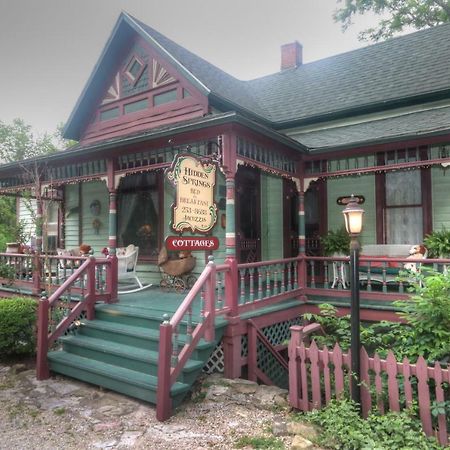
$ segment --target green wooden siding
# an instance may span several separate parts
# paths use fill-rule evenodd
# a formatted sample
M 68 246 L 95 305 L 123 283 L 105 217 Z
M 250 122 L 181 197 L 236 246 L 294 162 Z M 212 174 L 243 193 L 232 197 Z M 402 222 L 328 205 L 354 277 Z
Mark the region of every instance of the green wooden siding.
M 375 186 L 375 175 L 363 175 L 363 176 L 339 178 L 340 179 L 330 179 L 327 181 L 328 203 L 328 230 L 334 230 L 338 229 L 342 226 L 344 226 L 343 207 L 335 203 L 338 197 L 353 194 L 363 195 L 365 198 L 365 202 L 362 206 L 365 210 L 362 235 L 360 240 L 362 245 L 367 244 L 372 244 L 376 243 L 376 219 Z
M 261 176 L 261 231 L 262 259 L 264 260 L 283 258 L 283 184 L 281 178 L 262 173 Z
M 82 190 L 82 203 L 80 208 L 82 216 L 82 231 L 81 235 L 83 243 L 90 245 L 94 249 L 95 254 L 99 254 L 103 248 L 108 246 L 109 204 L 109 196 L 105 182 L 90 182 L 81 184 Z M 90 207 L 94 200 L 98 200 L 100 204 L 100 211 L 98 215 L 94 215 Z M 97 233 L 93 225 L 94 220 L 99 221 L 101 225 Z
M 20 198 L 18 212 L 18 216 L 25 226 L 25 232 L 27 236 L 27 242 L 30 242 L 31 236 L 36 236 L 35 225 L 31 212 L 32 210 L 36 211 L 36 200 Z
M 79 224 L 80 210 L 79 185 L 67 185 L 65 188 L 65 247 L 68 249 L 76 248 L 80 246 L 79 237 Z
M 432 176 L 432 189 L 433 229 L 439 231 L 443 227 L 450 229 L 450 168 L 445 169 L 440 166 L 433 167 L 431 172 Z

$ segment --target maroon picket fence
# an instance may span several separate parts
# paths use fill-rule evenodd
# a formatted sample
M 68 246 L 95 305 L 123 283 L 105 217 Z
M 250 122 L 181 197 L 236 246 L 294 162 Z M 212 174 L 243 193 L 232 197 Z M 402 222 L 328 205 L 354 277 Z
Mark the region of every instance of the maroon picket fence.
M 429 436 L 435 436 L 442 445 L 449 445 L 448 425 L 450 418 L 450 413 L 442 412 L 433 417 L 432 410 L 433 404 L 442 405 L 450 400 L 450 370 L 442 368 L 439 362 L 430 367 L 421 356 L 414 365 L 406 358 L 400 362 L 396 361 L 394 354 L 390 351 L 385 361 L 376 354 L 370 358 L 363 347 L 361 353 L 361 407 L 363 416 L 367 417 L 372 408 L 377 408 L 381 415 L 388 411 L 398 412 L 402 409 L 417 405 L 424 432 Z M 291 340 L 289 344 L 289 400 L 292 407 L 305 411 L 321 408 L 329 403 L 332 398 L 339 398 L 349 391 L 350 380 L 352 375 L 350 369 L 351 353 L 344 354 L 337 343 L 332 351 L 326 348 L 319 349 L 314 341 L 308 348 L 303 341 L 304 334 L 302 326 L 293 326 L 291 330 Z

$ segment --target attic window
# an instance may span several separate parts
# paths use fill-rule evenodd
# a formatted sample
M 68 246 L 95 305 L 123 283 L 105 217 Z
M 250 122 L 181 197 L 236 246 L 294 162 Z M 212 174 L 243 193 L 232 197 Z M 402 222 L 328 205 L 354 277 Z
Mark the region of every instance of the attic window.
M 130 61 L 126 67 L 125 71 L 125 75 L 129 78 L 133 85 L 137 83 L 137 82 L 140 78 L 145 68 L 145 63 L 136 56 L 133 56 Z

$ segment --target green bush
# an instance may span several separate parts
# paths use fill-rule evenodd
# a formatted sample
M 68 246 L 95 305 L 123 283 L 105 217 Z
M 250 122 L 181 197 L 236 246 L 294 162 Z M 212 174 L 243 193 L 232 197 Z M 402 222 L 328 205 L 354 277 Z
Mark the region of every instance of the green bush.
M 403 450 L 407 449 L 422 450 L 436 450 L 441 448 L 434 439 L 425 436 L 419 419 L 414 415 L 412 410 L 405 410 L 399 413 L 390 412 L 382 416 L 372 412 L 366 421 L 359 416 L 355 403 L 349 400 L 332 400 L 328 406 L 321 410 L 314 410 L 301 417 L 321 427 L 322 431 L 319 436 L 319 444 L 327 448 L 346 450 L 370 449 L 375 450 Z
M 31 354 L 35 352 L 36 340 L 36 317 L 37 303 L 35 300 L 27 298 L 12 298 L 0 300 L 0 358 L 11 357 L 10 356 Z

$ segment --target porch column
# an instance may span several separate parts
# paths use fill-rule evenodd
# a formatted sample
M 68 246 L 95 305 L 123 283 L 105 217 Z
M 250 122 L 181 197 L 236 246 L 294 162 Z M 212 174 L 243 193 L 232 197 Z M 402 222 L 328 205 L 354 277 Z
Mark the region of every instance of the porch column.
M 117 245 L 117 194 L 115 172 L 115 168 L 116 164 L 114 159 L 107 159 L 107 186 L 109 194 L 109 222 L 108 231 L 109 229 L 108 237 L 109 257 L 111 260 L 110 270 L 107 275 L 108 278 L 107 283 L 111 290 L 111 297 L 109 302 L 117 302 L 118 298 L 118 265 L 116 253 Z
M 237 305 L 238 297 L 238 272 L 236 254 L 235 189 L 236 159 L 237 150 L 236 146 L 237 142 L 237 137 L 234 133 L 230 133 L 223 136 L 223 166 L 226 182 L 226 218 L 225 237 L 226 263 L 230 267 L 230 271 L 226 273 L 225 283 L 226 305 L 229 309 L 229 324 L 223 338 L 224 364 L 224 375 L 228 378 L 237 378 L 241 376 L 241 367 L 240 363 L 241 355 L 241 337 L 238 331 L 240 320 L 238 316 L 238 310 Z
M 298 214 L 298 221 L 299 227 L 298 231 L 299 247 L 299 256 L 303 256 L 303 259 L 299 262 L 298 269 L 298 282 L 300 288 L 306 288 L 307 284 L 307 264 L 304 258 L 306 249 L 305 222 L 305 206 L 304 199 L 305 201 L 304 184 L 303 163 L 299 162 L 297 168 L 297 173 L 299 177 L 299 181 L 298 185 L 299 191 Z
M 40 190 L 41 188 L 40 183 L 36 188 L 37 193 L 36 198 L 36 218 L 35 229 L 36 233 L 35 252 L 34 258 L 33 279 L 33 284 L 32 293 L 35 295 L 39 295 L 41 292 L 41 261 L 40 256 L 43 250 L 43 203 Z
M 109 240 L 108 238 L 109 253 L 112 255 L 116 255 L 117 241 L 117 193 L 115 189 L 109 191 Z

